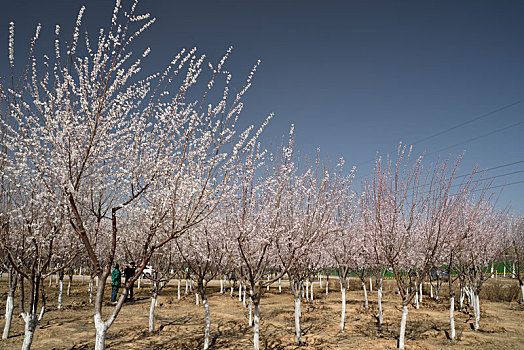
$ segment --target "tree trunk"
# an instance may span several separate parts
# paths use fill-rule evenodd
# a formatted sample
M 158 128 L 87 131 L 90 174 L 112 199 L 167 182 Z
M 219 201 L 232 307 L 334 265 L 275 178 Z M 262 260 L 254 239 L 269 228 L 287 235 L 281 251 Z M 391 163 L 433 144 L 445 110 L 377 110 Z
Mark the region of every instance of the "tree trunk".
M 195 294 L 196 301 L 196 305 L 199 305 L 199 294 L 197 291 Z
M 259 334 L 260 330 L 260 320 L 259 307 L 260 301 L 259 296 L 256 296 L 253 302 L 254 304 L 254 327 L 253 338 L 254 350 L 259 350 L 260 348 Z
M 340 330 L 344 330 L 345 323 L 345 319 L 346 301 L 346 290 L 343 282 L 341 282 L 341 290 L 342 298 L 341 303 L 342 301 L 341 313 Z
M 368 296 L 366 288 L 366 284 L 364 279 L 362 279 L 361 282 L 364 294 L 365 303 L 364 307 L 367 308 L 369 307 Z
M 242 300 L 242 283 L 239 283 L 238 294 L 239 292 L 238 301 L 241 302 Z
M 421 282 L 419 285 L 419 301 L 421 304 L 422 300 L 423 292 L 423 286 Z
M 382 295 L 382 280 L 381 278 L 377 281 L 378 283 L 377 300 L 379 313 L 378 318 L 379 316 L 379 324 L 382 324 L 383 322 L 383 318 L 382 301 L 381 303 Z
M 14 268 L 10 267 L 8 270 L 8 294 L 6 302 L 6 307 L 5 318 L 6 322 L 4 327 L 2 339 L 8 339 L 11 325 L 14 306 L 14 298 L 17 286 L 18 276 Z
M 309 280 L 306 280 L 305 283 L 305 292 L 306 300 L 309 301 Z
M 94 282 L 94 278 L 91 274 L 89 284 L 89 303 L 92 303 L 93 301 L 93 291 L 94 285 L 93 280 Z
M 14 306 L 14 297 L 13 297 L 10 292 L 8 296 L 7 295 L 6 307 L 5 320 L 6 320 L 4 328 L 3 333 L 2 339 L 6 339 L 10 336 L 9 335 L 11 325 Z
M 224 289 L 223 280 L 224 279 L 220 278 L 220 294 L 223 294 L 224 293 Z
M 242 300 L 243 304 L 243 308 L 246 308 L 246 288 L 244 285 L 243 291 L 243 295 Z
M 253 326 L 252 314 L 253 312 L 253 304 L 252 297 L 253 293 L 251 289 L 250 291 L 249 306 L 249 322 L 248 320 L 249 326 Z
M 71 290 L 72 280 L 73 276 L 71 275 L 69 275 L 68 283 L 67 294 L 68 298 L 71 294 Z
M 430 281 L 430 297 L 432 298 L 434 297 L 433 292 L 433 285 Z
M 418 311 L 419 307 L 419 294 L 418 289 L 415 293 L 415 300 L 416 308 Z
M 461 287 L 460 289 L 459 304 L 459 311 L 462 311 L 463 307 L 464 296 L 465 296 L 464 288 Z
M 373 291 L 372 287 L 373 289 L 372 278 L 373 277 L 369 277 L 369 282 L 370 287 L 369 289 L 371 293 Z
M 206 297 L 203 294 L 202 300 L 203 306 L 204 304 L 205 316 L 205 332 L 204 349 L 208 349 L 209 348 L 210 334 L 210 315 L 208 302 Z
M 181 298 L 181 282 L 179 278 L 178 280 L 177 291 L 177 295 L 179 301 Z
M 278 283 L 279 293 L 283 292 L 282 291 L 281 286 L 281 278 L 279 278 Z
M 454 317 L 454 304 L 455 300 L 454 296 L 451 296 L 450 299 L 450 308 L 449 312 L 450 322 L 450 336 L 451 340 L 455 340 L 456 338 L 455 326 Z
M 325 294 L 328 295 L 329 291 L 329 281 L 327 276 L 326 278 L 326 283 L 325 290 Z
M 104 350 L 105 348 L 105 340 L 108 327 L 105 324 L 102 320 L 102 318 L 100 314 L 95 314 L 94 318 L 95 322 L 96 335 L 95 342 L 95 350 Z
M 185 283 L 185 295 L 189 294 L 188 293 L 189 284 L 188 286 L 188 280 L 186 278 Z
M 63 275 L 61 275 L 62 278 L 59 279 L 59 286 L 58 301 L 57 308 L 60 309 L 61 309 L 62 303 L 63 291 Z
M 301 337 L 300 314 L 301 316 L 301 302 L 300 298 L 295 295 L 294 299 L 295 311 L 295 330 L 297 339 L 297 343 L 299 346 L 303 345 Z
M 149 316 L 149 329 L 148 327 L 149 332 L 153 332 L 154 330 L 154 312 L 157 302 L 157 293 L 155 292 L 154 291 L 152 297 L 151 302 Z
M 310 290 L 311 296 L 311 302 L 313 305 L 314 295 L 314 290 L 313 285 L 314 287 L 314 282 L 311 282 Z
M 521 290 L 522 301 L 524 302 L 524 282 L 523 284 L 522 280 L 519 279 L 519 282 Z
M 22 316 L 24 320 L 25 324 L 24 331 L 24 337 L 22 346 L 22 350 L 29 350 L 31 347 L 35 330 L 38 323 L 38 321 L 35 314 L 31 313 L 27 314 L 23 313 Z
M 400 349 L 404 349 L 405 347 L 405 334 L 407 319 L 408 311 L 408 307 L 407 305 L 403 305 L 403 309 L 402 313 L 401 324 L 399 339 L 398 348 Z
M 475 323 L 474 327 L 476 331 L 477 330 L 479 329 L 480 313 L 479 298 L 478 293 L 477 295 L 474 291 L 473 296 L 474 301 L 475 299 L 474 305 Z

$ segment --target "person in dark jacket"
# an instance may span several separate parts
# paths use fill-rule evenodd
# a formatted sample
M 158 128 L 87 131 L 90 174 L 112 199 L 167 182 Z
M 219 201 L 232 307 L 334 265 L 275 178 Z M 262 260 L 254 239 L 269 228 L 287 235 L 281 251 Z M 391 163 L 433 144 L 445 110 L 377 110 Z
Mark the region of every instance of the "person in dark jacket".
M 121 273 L 119 269 L 119 264 L 116 264 L 111 274 L 112 282 L 112 287 L 111 302 L 116 303 L 117 293 L 118 295 L 118 290 L 121 284 Z
M 135 275 L 136 269 L 134 262 L 130 262 L 126 267 L 123 272 L 124 274 L 126 286 L 129 280 Z M 132 284 L 129 288 L 128 294 L 126 297 L 126 301 L 130 300 L 131 302 L 133 299 L 133 286 Z

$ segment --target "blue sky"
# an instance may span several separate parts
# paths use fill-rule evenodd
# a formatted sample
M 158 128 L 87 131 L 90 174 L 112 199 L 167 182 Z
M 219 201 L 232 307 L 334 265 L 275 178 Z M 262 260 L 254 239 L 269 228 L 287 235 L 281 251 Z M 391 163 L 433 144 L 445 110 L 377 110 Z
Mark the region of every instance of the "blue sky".
M 383 153 L 394 151 L 400 141 L 414 144 L 414 153 L 428 152 L 427 160 L 432 162 L 438 154 L 455 156 L 466 151 L 459 173 L 467 173 L 477 164 L 482 168 L 491 168 L 524 160 L 524 66 L 524 1 L 384 1 L 230 0 L 198 1 L 141 0 L 139 8 L 158 19 L 137 43 L 138 47 L 151 46 L 150 67 L 160 69 L 182 48 L 196 47 L 216 62 L 231 44 L 234 48 L 228 67 L 239 87 L 258 58 L 263 61 L 248 96 L 242 118 L 244 124 L 260 124 L 268 113 L 275 112 L 275 117 L 262 138 L 266 144 L 278 144 L 294 123 L 297 145 L 302 153 L 315 153 L 318 147 L 334 162 L 342 156 L 348 165 L 356 164 L 359 176 L 368 176 L 377 151 Z M 69 34 L 80 6 L 86 4 L 85 24 L 92 35 L 109 22 L 113 4 L 111 0 L 3 1 L 0 22 L 4 29 L 0 63 L 3 68 L 7 60 L 8 22 L 15 21 L 17 50 L 22 50 L 38 22 L 44 25 L 40 47 L 50 46 L 54 25 L 59 23 Z M 495 179 L 494 186 L 524 181 L 524 162 L 489 171 L 486 176 L 511 174 Z M 524 212 L 524 183 L 506 186 L 499 200 L 499 205 L 510 204 L 516 212 Z M 497 112 L 432 138 L 428 137 L 493 111 Z

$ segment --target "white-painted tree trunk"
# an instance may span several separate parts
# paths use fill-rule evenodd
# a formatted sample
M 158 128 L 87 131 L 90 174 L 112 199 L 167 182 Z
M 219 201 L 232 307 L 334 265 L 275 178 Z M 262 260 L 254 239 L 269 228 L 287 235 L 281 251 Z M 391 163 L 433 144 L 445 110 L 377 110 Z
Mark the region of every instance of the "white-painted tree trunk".
M 459 302 L 459 310 L 462 311 L 464 298 L 465 295 L 464 288 L 461 287 L 460 289 Z
M 451 340 L 455 340 L 456 338 L 455 326 L 454 317 L 454 305 L 455 299 L 454 297 L 450 297 L 450 307 L 449 311 L 450 323 L 450 336 Z
M 140 289 L 141 287 L 141 277 L 139 277 L 138 280 L 137 285 L 137 289 Z
M 322 276 L 323 275 L 319 274 L 319 285 L 321 289 L 322 287 Z
M 92 303 L 93 301 L 93 286 L 94 288 L 93 276 L 90 277 L 89 285 L 88 290 L 89 288 L 89 303 Z
M 14 306 L 14 298 L 11 294 L 7 296 L 6 305 L 5 320 L 6 320 L 4 328 L 3 333 L 2 339 L 7 339 L 9 335 L 11 325 Z
M 278 285 L 279 293 L 283 292 L 282 291 L 281 286 L 281 279 L 280 277 L 278 281 Z
M 185 295 L 186 295 L 188 294 L 189 286 L 187 278 L 185 281 Z
M 202 302 L 204 306 L 205 314 L 205 332 L 204 349 L 208 349 L 209 348 L 210 334 L 210 317 L 209 306 L 208 302 L 206 298 L 203 298 Z
M 196 301 L 196 305 L 199 305 L 199 293 L 197 292 L 195 293 Z
M 381 324 L 383 323 L 383 319 L 382 300 L 382 281 L 380 281 L 379 284 L 377 294 L 377 299 L 379 314 L 379 324 Z
M 371 293 L 373 290 L 373 286 L 372 279 L 370 276 L 369 281 L 369 285 L 370 285 L 369 289 Z
M 148 328 L 149 332 L 153 332 L 154 330 L 154 312 L 157 302 L 157 296 L 155 293 L 152 297 L 151 302 L 149 316 L 149 326 Z
M 49 287 L 53 286 L 52 285 L 52 279 L 53 275 L 51 274 L 49 277 Z
M 70 276 L 68 282 L 67 295 L 69 298 L 71 291 L 72 277 L 74 276 Z
M 475 330 L 477 330 L 479 329 L 480 313 L 479 298 L 478 294 L 474 293 L 473 297 L 475 300 L 475 304 L 474 302 L 475 308 L 475 327 L 474 325 Z
M 494 268 L 492 264 L 491 269 L 491 278 L 494 278 L 495 277 L 493 273 L 494 272 Z
M 430 285 L 430 297 L 433 298 L 434 297 L 433 290 L 433 286 L 431 282 Z
M 222 278 L 220 278 L 220 294 L 223 294 L 224 292 L 224 287 Z
M 416 308 L 418 311 L 419 307 L 419 300 L 418 291 L 416 291 L 415 296 L 415 300 Z
M 309 280 L 306 280 L 305 283 L 305 290 L 306 300 L 309 301 Z
M 243 308 L 246 308 L 247 304 L 246 306 L 246 288 L 244 285 L 243 291 L 243 295 L 242 300 L 243 304 Z
M 365 303 L 364 307 L 367 308 L 369 307 L 368 296 L 366 288 L 366 283 L 363 281 L 361 282 L 364 294 Z
M 253 322 L 252 318 L 253 308 L 252 294 L 252 290 L 250 290 L 249 307 L 249 320 L 248 322 L 249 326 L 253 326 Z
M 43 316 L 44 312 L 44 307 L 42 307 L 39 316 L 34 312 L 26 313 L 22 313 L 21 315 L 25 323 L 24 332 L 24 337 L 22 346 L 22 350 L 30 350 L 32 344 L 34 333 L 36 328 Z
M 63 289 L 63 281 L 61 278 L 59 281 L 59 286 L 58 303 L 57 308 L 60 309 L 61 309 L 62 305 Z
M 97 275 L 95 278 L 96 285 L 98 288 L 99 283 L 99 279 Z
M 329 281 L 327 277 L 326 279 L 325 294 L 328 295 L 329 291 Z
M 522 300 L 524 303 L 524 284 L 522 284 L 520 285 L 521 291 Z
M 295 309 L 295 330 L 297 339 L 297 343 L 299 346 L 303 344 L 301 338 L 301 328 L 300 324 L 301 308 L 301 302 L 300 298 L 295 297 L 294 301 Z
M 231 285 L 230 292 L 230 297 L 234 297 L 234 289 L 233 285 Z
M 181 283 L 180 279 L 178 279 L 177 290 L 177 295 L 179 301 L 181 298 Z
M 22 347 L 22 350 L 30 350 L 32 343 L 34 334 L 37 324 L 33 318 L 28 315 L 24 318 L 25 324 L 24 331 L 24 335 Z
M 423 295 L 423 286 L 421 282 L 419 285 L 419 301 L 421 304 L 423 297 L 422 297 Z
M 314 298 L 314 282 L 311 282 L 310 290 L 311 296 L 311 302 L 313 302 Z
M 238 301 L 241 302 L 242 300 L 242 283 L 239 283 L 238 294 Z
M 398 348 L 401 349 L 405 349 L 405 333 L 407 320 L 408 310 L 408 306 L 404 304 L 403 308 L 401 321 L 401 325 L 399 339 Z
M 259 336 L 260 328 L 260 321 L 259 306 L 259 302 L 255 302 L 254 305 L 254 333 L 253 331 L 254 350 L 259 350 L 260 348 Z
M 270 289 L 269 280 L 270 282 L 270 275 L 268 275 L 267 279 L 268 283 L 267 287 L 267 291 L 271 290 Z
M 102 320 L 102 318 L 100 314 L 95 314 L 94 316 L 96 333 L 95 344 L 95 350 L 104 350 L 105 348 L 105 341 L 107 330 L 108 329 L 106 325 Z
M 503 277 L 506 277 L 506 266 L 504 263 L 503 270 Z
M 341 285 L 341 295 L 342 293 L 341 300 L 342 303 L 341 308 L 341 313 L 340 330 L 344 330 L 345 324 L 345 320 L 346 302 L 346 290 L 343 285 L 343 282 Z

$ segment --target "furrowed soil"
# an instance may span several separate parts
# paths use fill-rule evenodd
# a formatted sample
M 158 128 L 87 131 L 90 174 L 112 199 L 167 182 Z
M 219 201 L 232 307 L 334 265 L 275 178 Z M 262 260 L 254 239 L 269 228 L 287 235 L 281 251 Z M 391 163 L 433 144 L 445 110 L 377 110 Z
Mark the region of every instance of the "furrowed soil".
M 369 292 L 370 306 L 367 310 L 363 305 L 363 292 L 359 289 L 360 281 L 352 280 L 347 296 L 346 326 L 343 331 L 339 330 L 341 297 L 337 279 L 331 278 L 328 296 L 316 280 L 313 305 L 303 299 L 301 322 L 304 346 L 297 346 L 295 340 L 293 298 L 285 282 L 280 295 L 276 283 L 262 298 L 260 311 L 261 317 L 260 329 L 261 349 L 396 349 L 401 317 L 400 298 L 396 293 L 393 281 L 385 281 L 383 301 L 384 323 L 378 326 L 377 317 L 376 290 Z M 429 298 L 429 284 L 425 284 L 423 300 L 418 311 L 410 305 L 407 324 L 406 349 L 524 349 L 524 305 L 515 301 L 489 301 L 497 295 L 481 294 L 481 311 L 480 330 L 474 332 L 472 312 L 467 306 L 463 312 L 454 312 L 458 340 L 453 342 L 448 339 L 449 319 L 449 309 L 446 285 L 441 288 L 439 301 Z M 195 294 L 184 295 L 185 285 L 182 281 L 182 300 L 177 300 L 177 282 L 172 280 L 161 292 L 155 312 L 155 332 L 147 332 L 150 303 L 150 284 L 142 282 L 140 290 L 135 285 L 135 302 L 126 303 L 107 335 L 106 349 L 203 349 L 204 323 L 204 310 L 201 304 L 195 305 Z M 32 349 L 93 349 L 95 336 L 93 320 L 93 305 L 88 303 L 88 290 L 87 277 L 82 285 L 81 279 L 74 279 L 71 296 L 64 295 L 68 283 L 65 277 L 64 286 L 63 307 L 58 311 L 56 304 L 58 289 L 54 282 L 50 288 L 46 282 L 47 310 L 35 333 Z M 235 298 L 230 298 L 228 290 L 221 295 L 217 285 L 213 285 L 209 293 L 209 301 L 211 317 L 211 349 L 251 349 L 253 333 L 248 324 L 248 310 L 238 300 L 238 289 L 235 289 Z M 16 349 L 21 347 L 24 327 L 23 320 L 19 316 L 18 301 L 15 297 L 15 308 L 10 338 L 0 341 L 0 349 Z M 499 278 L 497 282 L 487 281 L 487 290 L 495 288 L 518 291 L 517 281 Z M 0 283 L 0 313 L 4 316 L 7 293 L 7 279 L 4 275 Z M 108 315 L 114 306 L 107 302 L 104 306 L 104 315 Z M 110 291 L 108 287 L 105 298 L 109 301 Z M 510 299 L 515 300 L 519 295 L 510 295 Z M 3 316 L 0 324 L 3 330 Z

